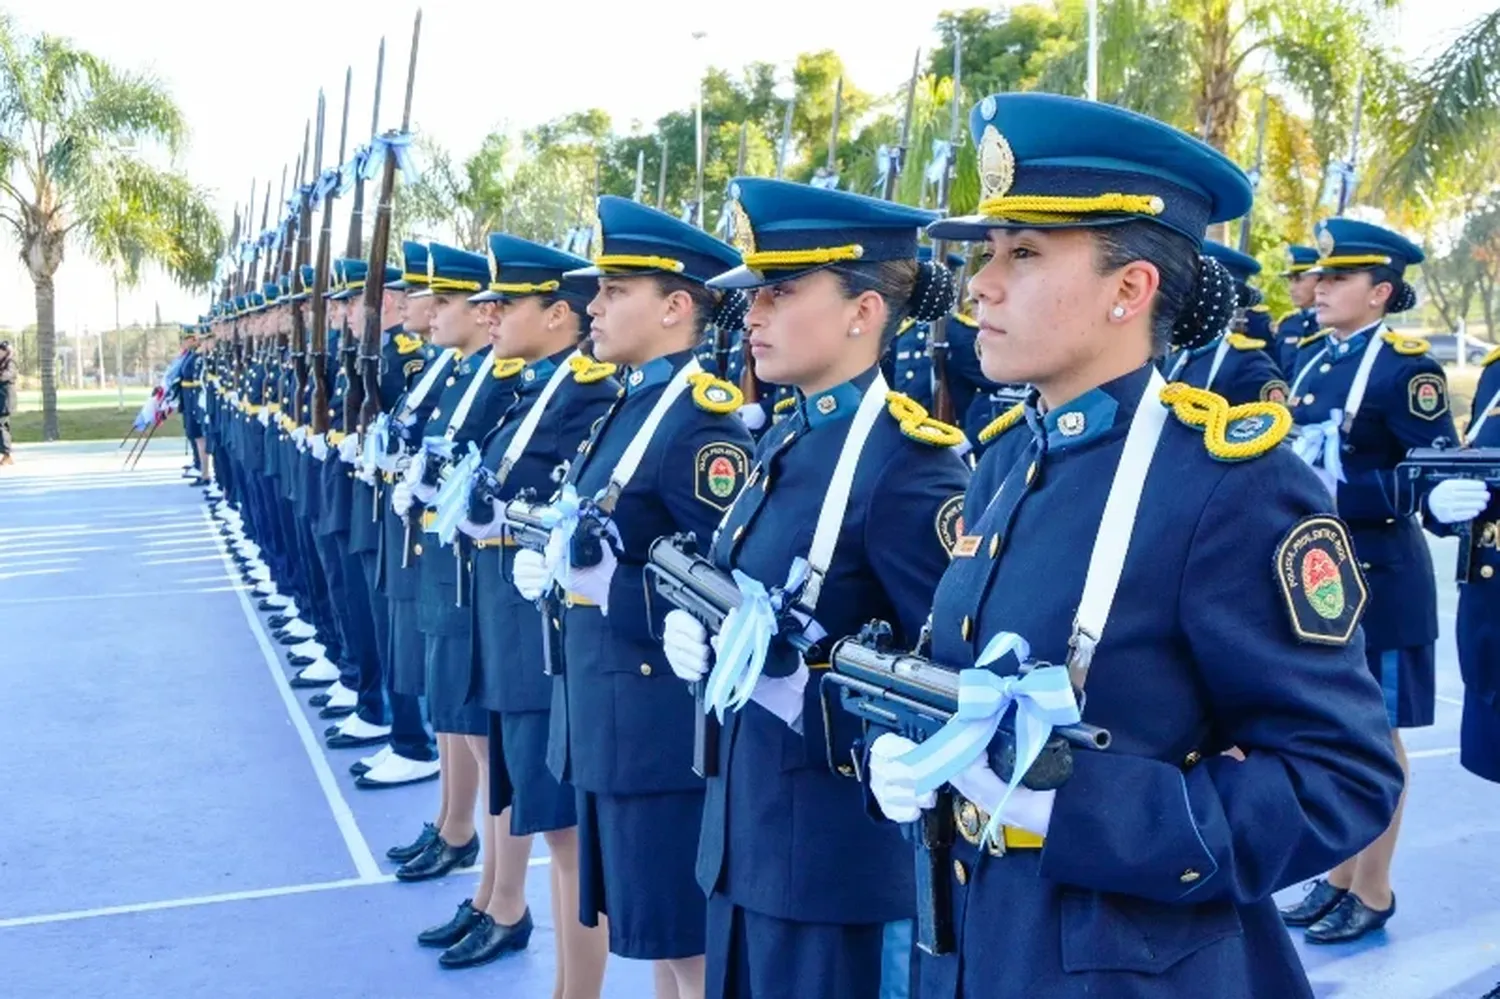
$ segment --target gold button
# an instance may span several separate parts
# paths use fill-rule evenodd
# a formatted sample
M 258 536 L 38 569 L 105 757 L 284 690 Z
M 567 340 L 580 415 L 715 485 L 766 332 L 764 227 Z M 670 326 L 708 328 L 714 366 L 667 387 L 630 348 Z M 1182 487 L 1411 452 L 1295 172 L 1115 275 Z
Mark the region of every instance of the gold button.
M 1302 397 L 1301 402 L 1304 404 L 1312 404 L 1315 400 L 1315 395 L 1308 393 Z
M 451 376 L 446 380 L 446 386 L 452 386 L 456 384 L 456 379 Z
M 1329 373 L 1332 369 L 1332 365 L 1328 363 L 1323 363 L 1319 369 L 1320 373 Z
M 1034 461 L 1028 468 L 1026 474 L 1026 484 L 1031 484 L 1035 477 L 1037 470 L 1037 466 Z
M 961 636 L 964 640 L 968 640 L 971 629 L 971 621 L 969 617 L 965 616 L 961 623 Z
M 643 663 L 640 667 L 640 673 L 644 676 L 650 676 L 652 673 L 652 668 L 649 664 Z
M 1187 869 L 1180 877 L 1180 883 L 1189 884 L 1195 882 L 1200 879 L 1201 875 L 1195 869 Z
M 968 873 L 962 861 L 955 859 L 953 863 L 954 876 L 956 881 L 961 886 L 966 885 L 968 880 Z
M 992 560 L 997 556 L 1001 541 L 1001 537 L 998 533 L 992 537 L 989 547 L 989 556 Z
M 1494 570 L 1492 566 L 1487 565 L 1480 568 L 1480 574 L 1481 578 L 1488 579 L 1492 578 L 1494 575 Z
M 1196 765 L 1201 759 L 1201 755 L 1199 751 L 1195 750 L 1189 752 L 1184 759 L 1184 766 L 1190 768 Z
M 413 554 L 420 556 L 423 550 L 421 545 L 422 544 L 418 543 L 413 545 Z

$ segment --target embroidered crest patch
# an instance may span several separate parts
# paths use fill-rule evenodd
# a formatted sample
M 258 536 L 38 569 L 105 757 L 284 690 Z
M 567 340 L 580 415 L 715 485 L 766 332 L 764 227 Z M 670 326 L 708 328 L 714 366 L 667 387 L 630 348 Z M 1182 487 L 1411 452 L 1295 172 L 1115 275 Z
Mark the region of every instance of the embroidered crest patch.
M 952 557 L 957 550 L 963 531 L 963 495 L 959 494 L 952 497 L 943 503 L 937 512 L 935 523 L 937 535 L 945 550 Z
M 1408 383 L 1409 409 L 1412 414 L 1422 419 L 1431 420 L 1437 419 L 1448 411 L 1448 402 L 1445 382 L 1442 376 L 1434 373 L 1425 373 L 1414 376 Z
M 1003 196 L 1008 193 L 1014 181 L 1016 164 L 1014 154 L 1006 138 L 990 123 L 983 131 L 979 151 L 979 168 L 981 184 L 981 199 Z
M 407 362 L 403 366 L 402 370 L 404 375 L 408 379 L 425 368 L 425 359 L 418 358 Z
M 698 499 L 720 511 L 727 510 L 732 504 L 746 478 L 750 460 L 745 450 L 735 445 L 724 443 L 712 443 L 699 448 L 695 463 L 695 493 Z
M 1347 645 L 1352 638 L 1367 603 L 1367 590 L 1364 578 L 1353 556 L 1353 548 L 1344 524 L 1333 516 L 1320 515 L 1305 518 L 1296 524 L 1279 546 L 1276 555 L 1276 575 L 1287 605 L 1294 634 L 1302 642 L 1340 646 Z

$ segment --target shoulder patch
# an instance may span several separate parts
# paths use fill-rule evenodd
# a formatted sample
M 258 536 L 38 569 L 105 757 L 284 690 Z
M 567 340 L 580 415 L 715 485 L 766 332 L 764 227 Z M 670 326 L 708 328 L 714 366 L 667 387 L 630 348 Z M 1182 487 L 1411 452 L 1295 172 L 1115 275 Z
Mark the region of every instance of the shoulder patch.
M 520 374 L 526 367 L 526 361 L 521 358 L 506 358 L 496 357 L 492 363 L 492 377 L 502 380 L 513 378 Z
M 411 354 L 420 350 L 425 343 L 420 336 L 406 333 L 396 333 L 394 339 L 399 355 Z
M 582 384 L 590 384 L 599 382 L 613 375 L 617 371 L 617 366 L 613 364 L 594 360 L 583 355 L 579 355 L 572 358 L 569 363 L 574 375 L 575 382 Z
M 1272 402 L 1250 403 L 1232 407 L 1218 394 L 1182 383 L 1172 383 L 1163 388 L 1160 398 L 1163 403 L 1171 407 L 1177 419 L 1185 425 L 1202 430 L 1206 449 L 1215 460 L 1237 462 L 1260 456 L 1270 451 L 1285 438 L 1294 423 L 1286 406 Z
M 909 438 L 934 447 L 953 447 L 962 443 L 965 439 L 961 430 L 949 424 L 933 419 L 925 408 L 904 394 L 897 392 L 888 392 L 886 397 L 888 413 L 897 420 L 902 433 Z
M 1439 373 L 1426 372 L 1413 376 L 1408 383 L 1408 401 L 1411 414 L 1424 420 L 1434 420 L 1447 413 L 1449 408 L 1447 387 L 1444 377 Z
M 1299 349 L 1310 345 L 1329 335 L 1330 330 L 1322 330 L 1318 332 L 1304 337 L 1299 340 L 1297 345 Z
M 795 407 L 797 403 L 797 396 L 786 396 L 773 404 L 773 414 L 783 414 L 789 411 Z
M 737 445 L 725 442 L 714 442 L 700 447 L 695 459 L 695 495 L 699 500 L 721 512 L 729 509 L 746 481 L 750 458 L 746 451 Z
M 704 411 L 720 415 L 726 415 L 736 412 L 744 402 L 744 395 L 737 386 L 707 373 L 700 373 L 689 377 L 692 388 L 691 396 L 694 404 Z
M 426 360 L 422 358 L 416 358 L 405 363 L 402 368 L 403 374 L 408 379 L 425 368 L 426 364 Z
M 1384 333 L 1381 338 L 1399 354 L 1405 356 L 1419 356 L 1427 353 L 1430 348 L 1429 342 L 1425 339 L 1413 337 L 1406 337 L 1393 333 Z
M 1261 388 L 1258 399 L 1262 402 L 1271 402 L 1286 405 L 1289 393 L 1289 385 L 1281 379 L 1274 379 L 1265 383 Z
M 1485 356 L 1480 362 L 1480 366 L 1487 366 L 1500 359 L 1500 347 L 1496 347 Z
M 964 494 L 958 494 L 951 497 L 940 506 L 935 518 L 935 528 L 939 541 L 951 558 L 955 552 L 963 533 L 963 512 Z
M 1315 515 L 1300 520 L 1278 546 L 1275 557 L 1276 577 L 1286 604 L 1293 632 L 1300 642 L 1344 647 L 1351 641 L 1367 603 L 1368 593 L 1364 578 L 1353 555 L 1353 547 L 1346 528 L 1342 521 L 1333 516 Z
M 979 325 L 977 319 L 961 313 L 952 313 L 950 317 L 961 324 L 970 328 L 977 329 Z
M 1022 421 L 1024 415 L 1024 404 L 1017 403 L 986 426 L 978 434 L 979 442 L 987 444 Z
M 1240 334 L 1231 333 L 1226 337 L 1227 341 L 1232 348 L 1242 351 L 1263 350 L 1267 345 L 1267 341 Z

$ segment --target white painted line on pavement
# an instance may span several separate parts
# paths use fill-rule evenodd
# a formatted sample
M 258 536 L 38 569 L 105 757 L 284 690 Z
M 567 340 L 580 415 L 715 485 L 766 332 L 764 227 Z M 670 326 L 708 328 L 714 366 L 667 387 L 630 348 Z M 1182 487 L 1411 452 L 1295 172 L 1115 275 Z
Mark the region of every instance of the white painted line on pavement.
M 1458 755 L 1460 751 L 1460 747 L 1445 747 L 1432 749 L 1408 752 L 1408 759 L 1421 759 L 1445 757 L 1449 756 Z

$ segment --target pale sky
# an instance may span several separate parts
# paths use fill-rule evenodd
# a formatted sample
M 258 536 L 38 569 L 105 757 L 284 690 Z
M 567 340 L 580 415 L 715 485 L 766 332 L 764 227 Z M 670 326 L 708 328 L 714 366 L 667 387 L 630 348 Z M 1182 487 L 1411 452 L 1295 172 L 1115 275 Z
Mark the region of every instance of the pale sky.
M 698 67 L 703 63 L 734 69 L 754 60 L 786 65 L 800 52 L 832 47 L 840 52 L 853 83 L 871 93 L 893 92 L 907 76 L 915 48 L 937 44 L 931 29 L 941 10 L 972 5 L 961 0 L 905 0 L 876 5 L 860 0 L 761 0 L 749 5 L 676 0 L 631 4 L 555 0 L 534 4 L 481 3 L 474 0 L 426 0 L 413 111 L 414 127 L 462 156 L 495 127 L 521 128 L 576 110 L 602 106 L 621 133 L 692 102 Z M 361 0 L 337 4 L 272 0 L 221 7 L 195 0 L 142 0 L 124 5 L 95 0 L 12 0 L 8 5 L 23 31 L 61 34 L 119 65 L 154 71 L 177 98 L 193 134 L 180 163 L 196 182 L 214 191 L 221 218 L 249 196 L 252 176 L 258 180 L 257 215 L 267 179 L 278 187 L 283 164 L 296 158 L 321 86 L 329 104 L 325 164 L 336 158 L 345 66 L 354 65 L 349 149 L 368 138 L 377 46 L 383 34 L 387 43 L 381 128 L 398 125 L 414 13 L 413 0 Z M 56 275 L 59 330 L 112 328 L 114 308 L 110 275 L 74 250 Z M 1409 53 L 1429 52 L 1497 0 L 1409 0 L 1406 11 L 1388 18 L 1388 35 Z M 188 294 L 150 272 L 139 289 L 121 294 L 121 322 L 149 321 L 158 302 L 165 320 L 189 320 L 205 309 L 205 296 Z M 34 322 L 33 290 L 8 236 L 0 235 L 0 329 Z M 342 244 L 344 223 L 338 222 L 334 245 Z

